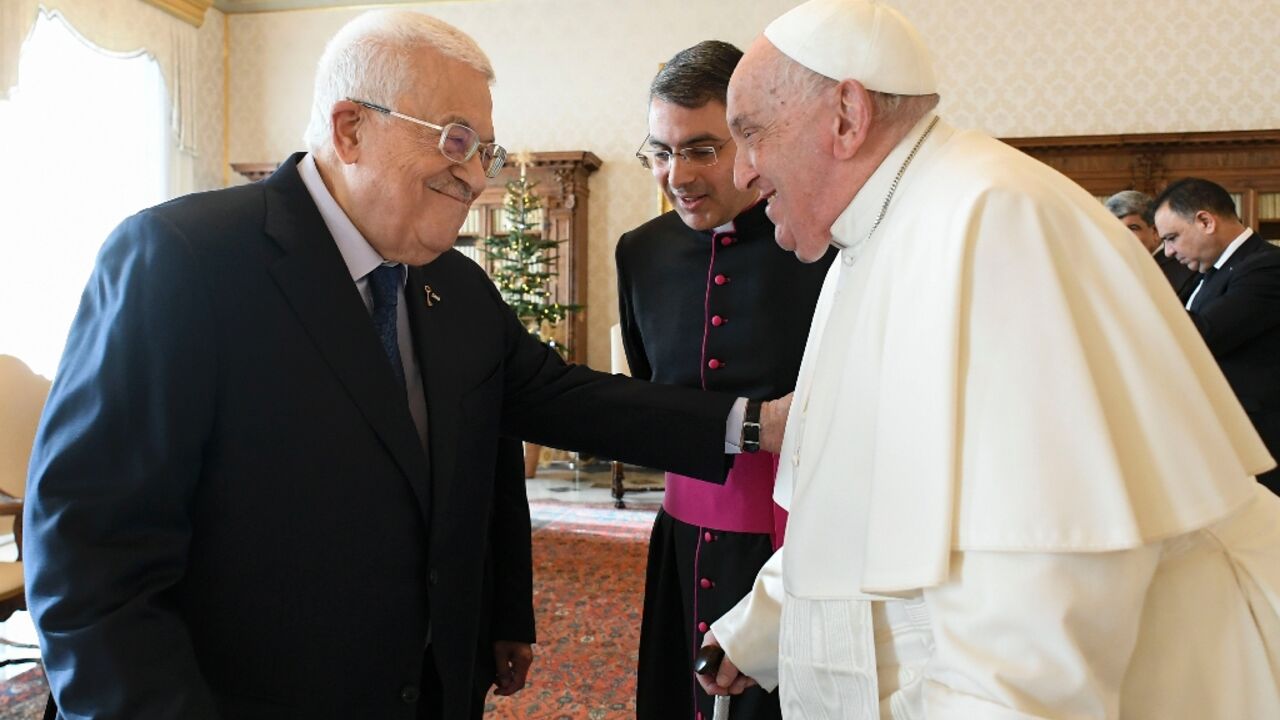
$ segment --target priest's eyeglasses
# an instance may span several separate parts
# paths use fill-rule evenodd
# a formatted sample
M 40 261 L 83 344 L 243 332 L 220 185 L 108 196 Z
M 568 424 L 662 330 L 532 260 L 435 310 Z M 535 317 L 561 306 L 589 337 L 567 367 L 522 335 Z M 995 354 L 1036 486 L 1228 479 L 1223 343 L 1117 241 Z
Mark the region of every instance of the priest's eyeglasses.
M 440 133 L 438 148 L 443 156 L 454 163 L 463 164 L 469 161 L 478 151 L 485 174 L 489 178 L 497 177 L 505 162 L 508 153 L 503 147 L 495 143 L 482 143 L 476 130 L 459 123 L 449 123 L 442 126 L 394 111 L 386 107 L 353 98 L 346 98 L 350 101 L 372 110 L 426 127 Z
M 678 150 L 674 150 L 645 147 L 647 138 L 635 154 L 643 168 L 664 170 L 669 167 L 675 155 L 679 156 L 682 162 L 695 166 L 711 166 L 717 163 L 717 149 L 712 146 L 699 146 L 682 148 Z

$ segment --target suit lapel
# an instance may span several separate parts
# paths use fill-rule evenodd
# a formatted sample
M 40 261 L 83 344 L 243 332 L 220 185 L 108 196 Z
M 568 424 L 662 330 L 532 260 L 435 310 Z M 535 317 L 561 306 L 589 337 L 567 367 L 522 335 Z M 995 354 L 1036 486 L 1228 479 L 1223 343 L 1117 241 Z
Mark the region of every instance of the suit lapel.
M 321 354 L 411 484 L 427 520 L 430 516 L 428 464 L 410 415 L 406 398 L 391 372 L 365 308 L 336 245 L 299 176 L 296 165 L 300 155 L 293 156 L 266 183 L 266 232 L 286 252 L 270 266 L 271 275 Z
M 456 460 L 458 411 L 461 395 L 456 379 L 465 376 L 458 364 L 466 361 L 462 356 L 465 344 L 458 341 L 461 336 L 451 330 L 450 317 L 456 317 L 459 309 L 448 305 L 445 301 L 428 298 L 428 291 L 438 297 L 449 294 L 433 276 L 429 278 L 424 268 L 416 267 L 409 270 L 406 292 L 406 307 L 423 378 L 427 408 L 429 456 L 432 475 L 432 500 L 439 508 L 448 507 L 448 497 L 455 474 Z M 436 286 L 430 292 L 426 289 L 433 281 Z

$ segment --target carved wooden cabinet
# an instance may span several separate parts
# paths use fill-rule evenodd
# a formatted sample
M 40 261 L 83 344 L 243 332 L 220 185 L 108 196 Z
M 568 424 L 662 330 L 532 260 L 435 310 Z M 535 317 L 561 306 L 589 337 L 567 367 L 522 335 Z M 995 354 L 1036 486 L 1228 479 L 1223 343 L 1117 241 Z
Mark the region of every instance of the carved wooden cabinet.
M 1242 220 L 1269 240 L 1280 239 L 1280 130 L 1245 131 L 1013 138 L 1004 141 L 1057 169 L 1101 199 L 1121 190 L 1135 189 L 1155 196 L 1170 182 L 1191 175 L 1216 182 L 1233 194 Z
M 584 151 L 530 152 L 525 169 L 526 177 L 537 184 L 534 190 L 541 202 L 540 218 L 535 219 L 543 238 L 562 242 L 556 254 L 553 283 L 554 301 L 566 304 L 586 305 L 588 279 L 589 176 L 601 166 L 601 160 L 591 152 Z M 460 232 L 457 248 L 489 270 L 489 263 L 484 251 L 484 238 L 507 232 L 504 204 L 507 182 L 519 177 L 520 169 L 513 155 L 498 177 L 489 180 L 487 188 L 475 202 Z M 588 307 L 571 314 L 556 330 L 556 340 L 569 348 L 569 360 L 585 364 L 587 355 L 586 311 Z

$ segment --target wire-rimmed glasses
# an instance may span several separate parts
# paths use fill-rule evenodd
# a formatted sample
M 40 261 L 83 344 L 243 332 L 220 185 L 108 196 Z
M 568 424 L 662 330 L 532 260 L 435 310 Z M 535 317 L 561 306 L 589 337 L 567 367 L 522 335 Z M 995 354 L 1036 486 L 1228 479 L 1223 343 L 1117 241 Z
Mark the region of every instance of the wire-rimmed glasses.
M 460 123 L 449 123 L 442 126 L 414 117 L 400 113 L 374 103 L 353 98 L 346 98 L 350 101 L 372 110 L 417 124 L 437 131 L 440 135 L 438 147 L 443 156 L 453 162 L 460 164 L 466 163 L 479 151 L 482 164 L 485 174 L 488 178 L 495 178 L 504 165 L 508 152 L 498 144 L 481 142 L 479 134 L 473 129 Z
M 716 164 L 718 159 L 716 146 L 697 146 L 681 148 L 676 150 L 657 148 L 646 148 L 647 138 L 634 154 L 644 168 L 664 170 L 670 166 L 673 156 L 678 155 L 682 162 L 695 166 L 711 166 Z

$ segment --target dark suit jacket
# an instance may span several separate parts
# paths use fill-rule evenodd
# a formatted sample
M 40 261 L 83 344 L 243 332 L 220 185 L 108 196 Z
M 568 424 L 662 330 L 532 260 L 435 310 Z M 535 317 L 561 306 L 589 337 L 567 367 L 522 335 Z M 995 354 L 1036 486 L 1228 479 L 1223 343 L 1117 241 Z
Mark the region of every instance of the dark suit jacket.
M 1192 270 L 1178 261 L 1173 257 L 1165 255 L 1162 249 L 1155 253 L 1153 257 L 1180 300 L 1184 306 L 1200 280 L 1200 274 Z
M 1280 459 L 1280 249 L 1253 233 L 1230 257 L 1224 266 L 1206 279 L 1190 309 L 1190 315 L 1244 408 L 1273 456 Z M 1280 493 L 1280 471 L 1274 470 L 1258 478 L 1274 491 Z
M 444 718 L 465 718 L 476 687 L 477 650 L 486 634 L 521 640 L 530 618 L 504 616 L 509 628 L 492 626 L 484 607 L 501 603 L 502 565 L 527 566 L 527 523 L 493 528 L 494 520 L 527 512 L 509 473 L 497 474 L 500 435 L 520 437 L 712 479 L 722 479 L 724 422 L 733 397 L 654 386 L 569 365 L 525 331 L 477 264 L 453 251 L 410 273 L 405 297 L 427 396 L 429 436 L 425 451 L 346 265 L 297 172 L 297 155 L 263 183 L 180 198 L 127 219 L 106 241 L 86 289 L 33 451 L 26 510 L 26 583 L 51 685 L 64 712 L 99 718 L 414 718 L 427 638 L 443 683 Z M 428 284 L 440 299 L 427 308 L 422 288 Z

